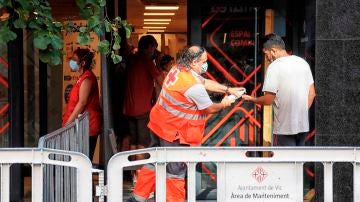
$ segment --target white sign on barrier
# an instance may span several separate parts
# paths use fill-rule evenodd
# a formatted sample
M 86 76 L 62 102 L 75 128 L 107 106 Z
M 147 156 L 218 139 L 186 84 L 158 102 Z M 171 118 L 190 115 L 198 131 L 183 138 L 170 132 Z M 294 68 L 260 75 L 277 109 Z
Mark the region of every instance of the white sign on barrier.
M 244 164 L 230 163 L 226 165 L 226 201 L 245 201 L 258 202 L 262 201 L 271 202 L 285 202 L 296 201 L 296 168 L 295 164 L 263 163 L 246 163 Z

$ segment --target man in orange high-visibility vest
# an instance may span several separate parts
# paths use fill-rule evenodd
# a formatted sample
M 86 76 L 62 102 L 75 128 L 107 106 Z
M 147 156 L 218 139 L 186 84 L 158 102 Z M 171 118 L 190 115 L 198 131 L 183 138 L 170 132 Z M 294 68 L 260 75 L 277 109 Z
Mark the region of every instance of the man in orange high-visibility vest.
M 213 103 L 208 94 L 207 89 L 214 92 L 234 94 L 244 89 L 240 87 L 236 88 L 230 88 L 214 81 L 203 78 L 201 74 L 205 73 L 207 69 L 207 54 L 204 48 L 193 46 L 182 52 L 175 64 L 171 69 L 165 79 L 157 102 L 151 110 L 149 124 L 151 140 L 150 147 L 186 146 L 200 145 L 202 137 L 204 133 L 206 115 L 218 112 L 232 104 L 235 100 L 225 96 L 220 103 Z M 185 185 L 186 167 L 185 163 L 170 163 L 167 165 L 166 190 L 166 201 L 171 202 L 181 202 L 185 201 Z M 155 188 L 155 167 L 151 164 L 147 164 L 142 167 L 140 171 L 133 195 L 128 201 L 146 201 L 150 194 Z

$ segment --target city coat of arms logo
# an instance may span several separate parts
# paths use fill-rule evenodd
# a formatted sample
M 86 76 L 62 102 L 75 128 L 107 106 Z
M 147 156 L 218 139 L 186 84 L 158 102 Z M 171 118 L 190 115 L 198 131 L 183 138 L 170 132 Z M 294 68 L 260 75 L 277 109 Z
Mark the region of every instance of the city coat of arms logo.
M 252 177 L 257 181 L 260 183 L 265 180 L 265 179 L 268 175 L 268 174 L 262 167 L 258 166 L 252 173 Z

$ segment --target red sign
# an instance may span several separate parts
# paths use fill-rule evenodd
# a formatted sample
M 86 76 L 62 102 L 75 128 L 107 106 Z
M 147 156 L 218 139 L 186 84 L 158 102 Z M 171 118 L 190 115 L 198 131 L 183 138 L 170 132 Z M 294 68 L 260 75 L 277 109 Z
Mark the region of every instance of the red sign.
M 259 182 L 260 184 L 268 175 L 268 174 L 262 167 L 258 166 L 253 172 L 252 174 L 253 178 Z

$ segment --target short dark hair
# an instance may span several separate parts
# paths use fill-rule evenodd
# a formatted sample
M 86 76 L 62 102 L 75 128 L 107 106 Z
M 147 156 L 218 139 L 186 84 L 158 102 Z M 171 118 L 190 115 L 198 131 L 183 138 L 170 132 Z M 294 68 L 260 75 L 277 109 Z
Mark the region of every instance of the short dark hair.
M 149 47 L 153 47 L 157 48 L 158 44 L 155 38 L 151 35 L 145 35 L 141 37 L 138 43 L 138 51 L 141 53 L 146 49 Z
M 85 70 L 86 70 L 90 69 L 93 63 L 94 55 L 95 54 L 88 49 L 86 48 L 78 48 L 72 53 L 76 55 L 77 55 L 78 59 L 79 59 L 78 64 L 80 64 L 84 61 L 85 62 L 84 69 Z
M 193 47 L 185 48 L 185 49 L 181 51 L 180 56 L 177 61 L 177 64 L 181 66 L 186 66 L 184 67 L 190 68 L 190 63 L 195 60 L 198 60 L 205 51 L 206 51 L 205 48 L 197 46 L 191 46 Z
M 165 65 L 174 60 L 175 59 L 171 56 L 167 54 L 165 54 L 160 60 L 159 65 L 160 67 L 164 68 Z
M 282 38 L 278 35 L 274 33 L 273 33 L 265 36 L 265 43 L 263 44 L 263 48 L 265 49 L 276 48 L 280 49 L 285 50 L 285 44 Z

